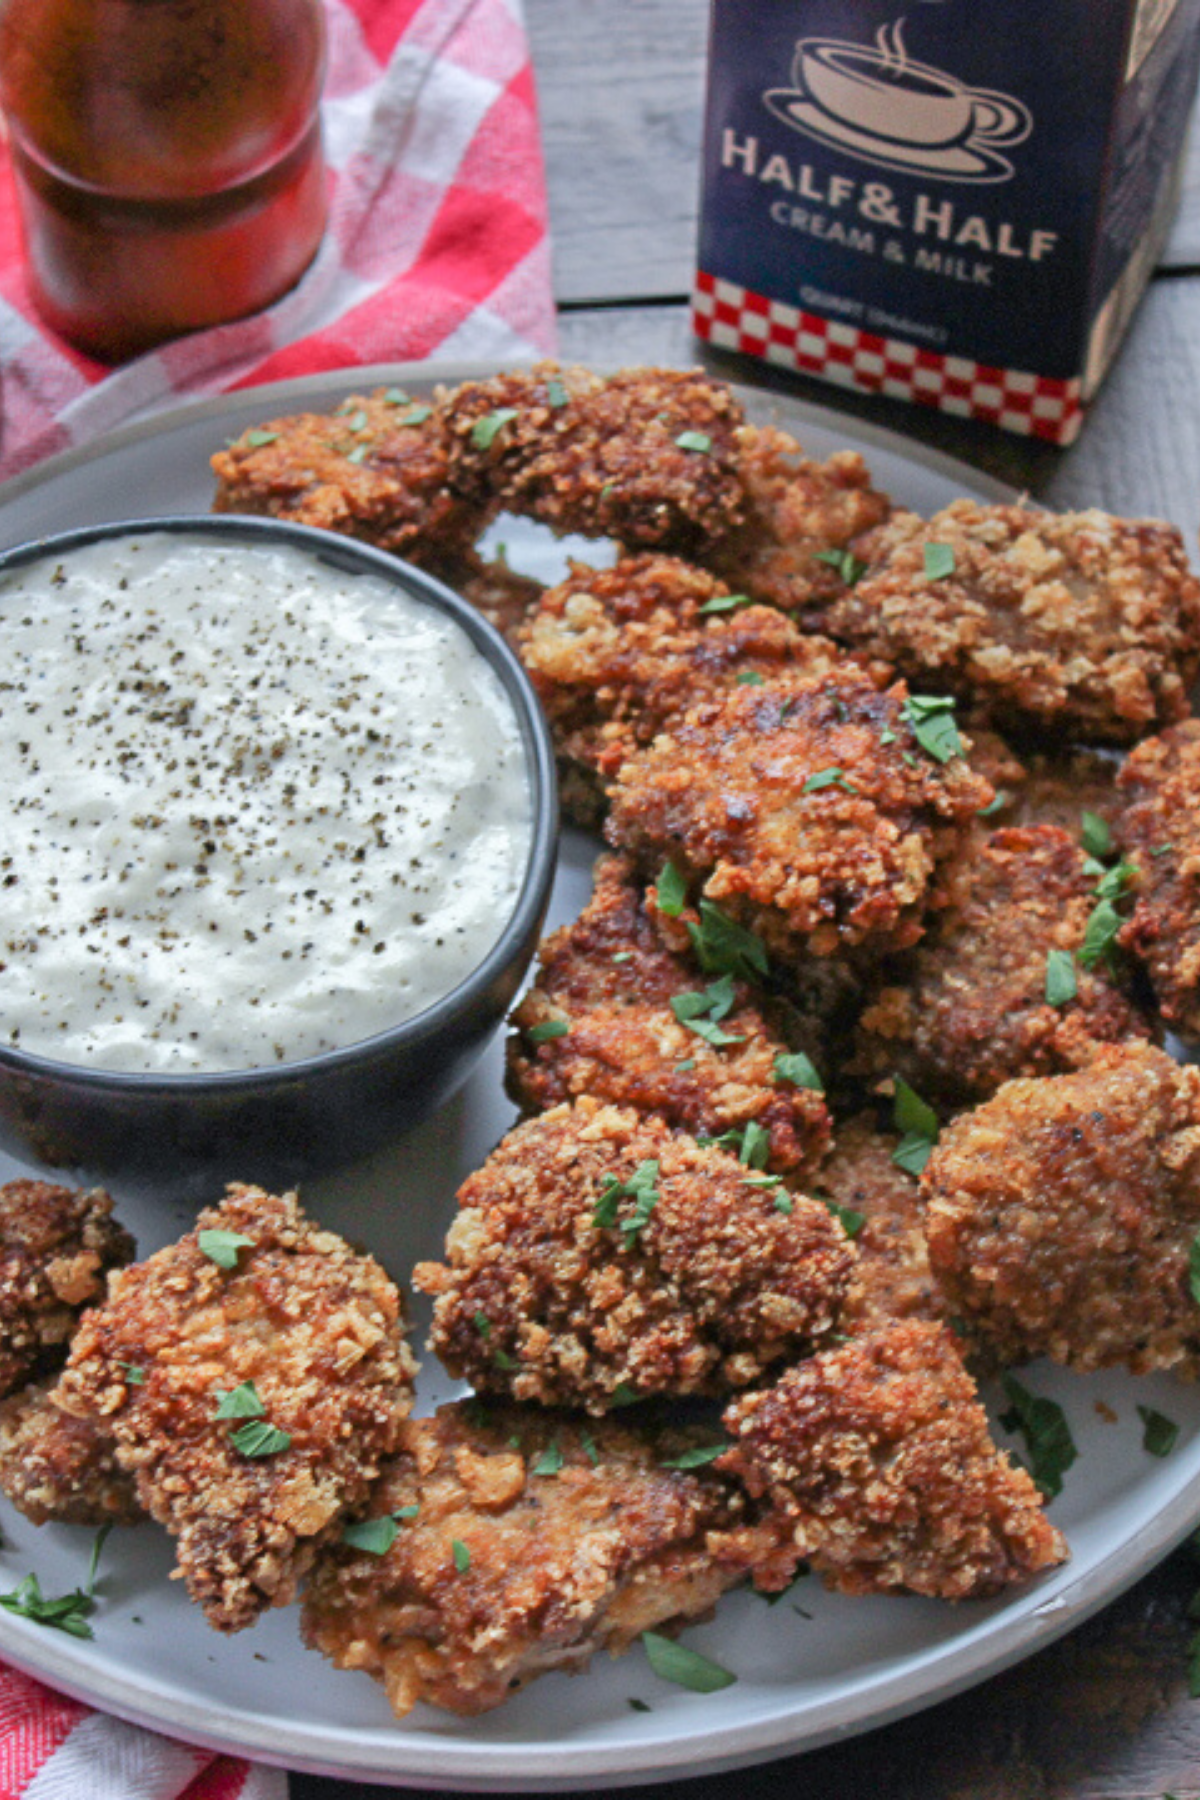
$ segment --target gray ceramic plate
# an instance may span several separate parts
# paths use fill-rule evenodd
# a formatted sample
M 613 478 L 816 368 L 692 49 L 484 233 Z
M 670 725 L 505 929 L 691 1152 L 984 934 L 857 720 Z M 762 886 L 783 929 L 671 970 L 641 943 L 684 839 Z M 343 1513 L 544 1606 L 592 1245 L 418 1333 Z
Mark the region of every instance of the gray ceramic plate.
M 104 1551 L 94 1643 L 78 1642 L 0 1612 L 0 1653 L 18 1665 L 119 1715 L 201 1743 L 302 1769 L 394 1784 L 528 1792 L 636 1783 L 739 1766 L 862 1730 L 946 1696 L 1025 1656 L 1114 1597 L 1182 1537 L 1200 1512 L 1200 1389 L 1158 1379 L 1137 1383 L 1116 1374 L 1082 1380 L 1038 1366 L 1027 1383 L 1065 1406 L 1081 1454 L 1052 1513 L 1072 1542 L 1072 1563 L 1011 1599 L 954 1608 L 916 1600 L 845 1601 L 806 1583 L 773 1608 L 749 1593 L 727 1597 L 712 1623 L 689 1630 L 685 1639 L 737 1674 L 737 1684 L 707 1699 L 662 1683 L 637 1651 L 579 1677 L 547 1676 L 495 1713 L 469 1723 L 423 1709 L 397 1724 L 370 1679 L 335 1671 L 300 1645 L 293 1608 L 228 1641 L 214 1634 L 169 1577 L 170 1547 L 154 1527 L 111 1536 Z M 0 490 L 0 545 L 94 520 L 206 509 L 212 495 L 206 459 L 223 440 L 274 414 L 332 407 L 345 391 L 395 381 L 417 394 L 467 371 L 426 367 L 334 374 L 184 408 L 52 462 Z M 305 1202 L 324 1223 L 370 1245 L 402 1285 L 414 1260 L 438 1253 L 456 1186 L 511 1122 L 497 1043 L 470 1085 L 441 1115 L 393 1152 L 306 1189 Z M 1008 491 L 963 466 L 820 409 L 748 391 L 742 397 L 760 422 L 776 420 L 821 456 L 842 445 L 863 449 L 878 483 L 918 510 L 929 512 L 957 494 L 1008 499 Z M 92 1534 L 70 1527 L 35 1529 L 4 1507 L 0 1590 L 36 1569 L 46 1593 L 75 1587 L 85 1572 Z M 143 1193 L 110 1181 L 123 1216 L 146 1253 L 187 1228 L 207 1192 Z M 573 916 L 587 896 L 594 842 L 567 834 L 549 925 Z M 1143 1451 L 1137 1401 L 1171 1415 L 1182 1427 L 1175 1453 L 1161 1461 Z M 517 525 L 505 533 L 511 558 L 547 573 L 563 553 Z M 422 1411 L 450 1395 L 453 1386 L 428 1365 L 419 1384 Z M 0 1161 L 0 1180 L 23 1172 Z

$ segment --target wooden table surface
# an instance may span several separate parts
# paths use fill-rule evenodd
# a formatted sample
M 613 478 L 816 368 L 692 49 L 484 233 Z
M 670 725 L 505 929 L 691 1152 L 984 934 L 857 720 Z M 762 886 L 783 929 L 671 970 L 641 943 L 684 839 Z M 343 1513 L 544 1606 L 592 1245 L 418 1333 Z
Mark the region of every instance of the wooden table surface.
M 1163 259 L 1078 443 L 1067 452 L 886 400 L 851 397 L 835 387 L 780 374 L 759 363 L 704 355 L 688 326 L 687 302 L 694 266 L 708 11 L 707 0 L 525 0 L 539 90 L 549 185 L 561 355 L 587 364 L 699 364 L 750 385 L 778 388 L 933 445 L 1057 505 L 1165 517 L 1180 525 L 1198 565 L 1197 526 L 1200 515 L 1200 127 L 1196 133 L 1178 217 Z M 1200 1792 L 1200 1701 L 1188 1695 L 1189 1602 L 1200 1585 L 1200 1563 L 1185 1547 L 1091 1621 L 1011 1671 L 912 1718 L 832 1747 L 724 1777 L 667 1783 L 654 1791 L 669 1800 L 981 1800 L 1194 1800 Z M 293 1775 L 292 1800 L 370 1800 L 379 1787 Z

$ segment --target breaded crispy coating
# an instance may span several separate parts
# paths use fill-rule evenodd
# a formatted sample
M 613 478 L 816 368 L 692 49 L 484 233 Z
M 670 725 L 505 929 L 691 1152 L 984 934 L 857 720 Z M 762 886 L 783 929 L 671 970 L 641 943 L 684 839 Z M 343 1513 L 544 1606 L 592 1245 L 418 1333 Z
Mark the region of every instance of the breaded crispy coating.
M 1085 742 L 1127 744 L 1187 714 L 1187 691 L 1200 666 L 1200 584 L 1189 570 L 1179 530 L 1159 521 L 1121 520 L 1096 510 L 1059 516 L 1024 506 L 986 505 L 961 498 L 926 521 L 899 513 L 872 538 L 872 567 L 860 582 L 833 602 L 816 621 L 829 634 L 892 662 L 912 682 L 968 697 L 1001 725 L 1077 736 Z
M 176 1538 L 179 1573 L 214 1627 L 231 1632 L 251 1623 L 265 1607 L 288 1602 L 321 1543 L 338 1529 L 343 1514 L 361 1504 L 410 1407 L 414 1363 L 404 1341 L 400 1295 L 377 1263 L 305 1218 L 294 1195 L 272 1196 L 257 1188 L 235 1184 L 220 1205 L 202 1212 L 192 1233 L 113 1279 L 107 1304 L 85 1315 L 55 1397 L 64 1408 L 114 1434 L 122 1467 L 134 1474 L 140 1504 Z
M 707 573 L 677 558 L 648 553 L 600 571 L 576 563 L 568 580 L 545 592 L 523 628 L 518 651 L 545 710 L 562 763 L 593 777 L 602 791 L 635 747 L 648 743 L 670 720 L 708 689 L 725 686 L 750 673 L 765 677 L 792 670 L 820 675 L 829 671 L 847 654 L 829 640 L 803 635 L 774 608 L 735 603 L 722 611 L 730 590 Z
M 1079 958 L 1096 901 L 1096 876 L 1082 848 L 1058 827 L 1047 825 L 979 832 L 963 857 L 945 866 L 933 891 L 926 936 L 866 1009 L 859 1022 L 851 1070 L 872 1080 L 899 1074 L 921 1093 L 955 1105 L 989 1098 L 1006 1080 L 1059 1073 L 1089 1061 L 1099 1043 L 1151 1037 L 1152 1026 L 1133 998 L 1099 960 L 1089 969 Z M 1048 962 L 1055 951 L 1069 958 L 1067 988 L 1075 991 L 1059 997 Z
M 804 1349 L 831 1329 L 854 1262 L 854 1249 L 826 1206 L 790 1195 L 716 1146 L 702 1147 L 656 1118 L 583 1098 L 516 1126 L 458 1192 L 459 1211 L 446 1240 L 446 1263 L 418 1263 L 413 1283 L 436 1298 L 431 1344 L 452 1375 L 467 1378 L 477 1390 L 600 1412 L 638 1397 L 718 1393 L 750 1383 L 771 1363 Z
M 1119 943 L 1146 966 L 1162 1013 L 1172 1030 L 1188 1042 L 1200 1042 L 1200 720 L 1188 720 L 1137 746 L 1120 770 L 1117 790 L 1120 808 L 1115 827 L 1125 854 L 1138 865 L 1139 876 L 1133 915 L 1120 931 Z
M 1200 1343 L 1200 1309 L 1190 1289 L 1190 1258 L 1200 1221 L 1200 1069 L 1180 1065 L 1154 1046 L 1136 1043 L 1101 1048 L 1087 1068 L 1059 1076 L 1006 1083 L 993 1099 L 945 1127 L 921 1178 L 930 1261 L 950 1308 L 1007 1363 L 1042 1355 L 1083 1370 L 1126 1364 L 1135 1375 L 1166 1367 L 1193 1376 Z
M 831 1588 L 853 1595 L 905 1592 L 952 1600 L 984 1598 L 1067 1559 L 1066 1542 L 1046 1518 L 1035 1483 L 993 1443 L 984 1410 L 951 1331 L 936 1323 L 912 1320 L 870 1332 L 787 1371 L 774 1388 L 735 1399 L 724 1414 L 733 1445 L 716 1466 L 740 1477 L 754 1497 L 766 1496 L 793 1526 L 797 1547 Z
M 34 1524 L 67 1523 L 97 1526 L 138 1523 L 145 1515 L 137 1499 L 133 1477 L 118 1465 L 115 1440 L 98 1422 L 73 1416 L 56 1405 L 52 1379 L 23 1388 L 0 1403 L 0 1492 Z
M 615 783 L 606 834 L 613 845 L 631 850 L 643 868 L 656 873 L 669 858 L 696 889 L 754 932 L 786 962 L 808 952 L 823 957 L 867 942 L 879 952 L 908 947 L 921 936 L 927 892 L 936 867 L 959 848 L 966 827 L 993 794 L 959 754 L 942 763 L 920 749 L 907 718 L 907 691 L 901 682 L 881 693 L 861 671 L 845 668 L 824 677 L 790 677 L 706 696 L 624 765 Z
M 744 494 L 738 471 L 736 432 L 742 421 L 741 408 L 727 386 L 698 371 L 633 367 L 603 379 L 584 368 L 545 364 L 468 383 L 440 396 L 439 416 L 451 435 L 450 476 L 453 489 L 472 505 L 534 517 L 557 532 L 614 538 L 626 546 L 695 550 L 725 535 L 744 515 Z
M 112 1219 L 113 1200 L 101 1189 L 81 1191 L 39 1180 L 19 1179 L 0 1186 L 0 1397 L 9 1393 L 33 1376 L 61 1366 L 82 1309 L 103 1299 L 107 1273 L 129 1262 L 136 1252 L 132 1237 Z
M 735 590 L 794 614 L 799 624 L 807 624 L 847 590 L 847 576 L 858 572 L 863 535 L 883 523 L 893 511 L 889 497 L 873 487 L 870 472 L 859 452 L 841 449 L 822 463 L 809 458 L 796 440 L 777 428 L 745 426 L 737 433 L 738 469 L 748 497 L 748 521 L 716 549 L 711 566 Z
M 658 1116 L 696 1136 L 717 1137 L 749 1127 L 764 1140 L 758 1165 L 788 1176 L 815 1166 L 829 1142 L 829 1117 L 822 1094 L 779 1075 L 775 1063 L 788 1049 L 746 982 L 734 982 L 716 1034 L 706 1013 L 703 1036 L 682 1020 L 671 1005 L 707 989 L 710 979 L 693 959 L 670 951 L 657 932 L 628 858 L 606 854 L 597 862 L 593 898 L 575 921 L 541 944 L 537 977 L 513 1013 L 507 1060 L 507 1089 L 524 1111 L 534 1113 L 583 1095 Z
M 218 482 L 213 511 L 264 514 L 347 535 L 420 563 L 468 550 L 484 524 L 483 514 L 452 492 L 448 484 L 448 439 L 436 409 L 414 401 L 399 390 L 379 389 L 369 395 L 349 395 L 331 415 L 308 413 L 271 420 L 246 432 L 210 460 Z
M 341 1668 L 362 1670 L 381 1681 L 398 1718 L 421 1701 L 467 1716 L 487 1711 L 543 1672 L 580 1672 L 599 1649 L 618 1656 L 647 1631 L 706 1614 L 722 1593 L 756 1571 L 771 1587 L 785 1585 L 798 1559 L 779 1523 L 758 1523 L 735 1486 L 703 1468 L 687 1471 L 665 1465 L 715 1433 L 634 1427 L 604 1419 L 588 1427 L 564 1414 L 467 1402 L 441 1407 L 434 1418 L 407 1422 L 399 1449 L 371 1496 L 371 1516 L 402 1515 L 392 1547 L 379 1557 L 341 1543 L 325 1551 L 307 1587 L 303 1617 L 304 1638 Z
M 839 1329 L 855 1335 L 903 1319 L 939 1320 L 945 1310 L 930 1268 L 916 1179 L 892 1161 L 899 1139 L 879 1132 L 871 1115 L 863 1113 L 836 1125 L 832 1151 L 822 1166 L 816 1184 L 819 1194 L 862 1220 L 853 1237 L 859 1255 L 839 1314 Z

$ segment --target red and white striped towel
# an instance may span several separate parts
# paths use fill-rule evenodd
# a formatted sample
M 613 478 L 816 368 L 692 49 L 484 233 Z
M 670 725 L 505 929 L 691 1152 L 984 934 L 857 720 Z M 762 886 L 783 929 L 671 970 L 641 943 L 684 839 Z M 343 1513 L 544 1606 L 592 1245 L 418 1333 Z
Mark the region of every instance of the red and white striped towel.
M 44 457 L 186 398 L 342 366 L 430 357 L 521 362 L 554 349 L 555 336 L 543 168 L 531 63 L 520 0 L 327 0 L 329 63 L 323 106 L 331 189 L 330 225 L 318 257 L 297 287 L 269 309 L 249 319 L 193 334 L 112 370 L 73 351 L 41 323 L 28 297 L 5 147 L 0 141 L 0 480 Z
M 287 1800 L 287 1776 L 283 1771 L 250 1764 L 241 1759 L 191 1747 L 92 1711 L 87 1706 L 58 1694 L 25 1675 L 0 1665 L 0 1800 Z
M 330 55 L 323 107 L 331 188 L 330 226 L 318 258 L 295 290 L 258 316 L 181 339 L 114 370 L 80 356 L 47 330 L 31 307 L 23 269 L 5 147 L 0 139 L 0 480 L 44 457 L 181 400 L 324 369 L 428 358 L 522 361 L 555 349 L 544 178 L 531 65 L 520 0 L 327 0 Z M 183 1745 L 100 1714 L 0 1664 L 0 1800 L 286 1800 L 286 1774 Z

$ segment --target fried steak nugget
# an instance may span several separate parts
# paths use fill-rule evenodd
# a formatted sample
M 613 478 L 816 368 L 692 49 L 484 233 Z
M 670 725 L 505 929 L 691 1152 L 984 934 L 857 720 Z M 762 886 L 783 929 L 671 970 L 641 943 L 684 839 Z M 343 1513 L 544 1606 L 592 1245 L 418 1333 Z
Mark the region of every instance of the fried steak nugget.
M 8 1394 L 35 1374 L 57 1368 L 66 1357 L 68 1344 L 83 1309 L 103 1299 L 107 1274 L 132 1260 L 136 1250 L 132 1237 L 112 1218 L 113 1202 L 101 1188 L 83 1191 L 35 1179 L 19 1179 L 0 1186 L 0 1396 Z
M 869 942 L 878 952 L 903 948 L 920 938 L 928 887 L 936 867 L 959 848 L 966 827 L 992 798 L 992 788 L 957 754 L 943 764 L 919 749 L 908 721 L 908 693 L 901 682 L 881 693 L 861 671 L 846 668 L 824 677 L 791 677 L 708 695 L 677 719 L 650 745 L 627 759 L 615 782 L 606 833 L 613 846 L 630 850 L 643 868 L 656 873 L 669 858 L 694 887 L 756 933 L 785 963 L 808 952 L 822 957 Z
M 1146 965 L 1163 1018 L 1182 1039 L 1200 1042 L 1200 720 L 1188 720 L 1137 746 L 1121 768 L 1117 788 L 1121 808 L 1115 826 L 1125 854 L 1138 865 L 1139 879 L 1133 915 L 1120 931 L 1119 944 Z
M 0 1490 L 33 1524 L 66 1523 L 96 1526 L 137 1523 L 146 1516 L 137 1499 L 133 1477 L 118 1465 L 115 1440 L 97 1421 L 74 1417 L 60 1408 L 53 1397 L 53 1378 L 24 1388 L 0 1403 Z
M 249 430 L 210 459 L 218 483 L 212 511 L 269 515 L 337 532 L 423 564 L 469 550 L 485 521 L 481 513 L 452 492 L 448 484 L 448 439 L 437 411 L 397 390 L 378 389 L 370 395 L 350 395 L 330 414 L 303 414 L 274 419 Z
M 505 510 L 536 518 L 556 532 L 613 538 L 630 547 L 698 548 L 721 537 L 743 517 L 745 502 L 737 467 L 736 431 L 742 422 L 741 408 L 727 386 L 695 371 L 632 367 L 603 379 L 584 368 L 545 364 L 463 384 L 440 396 L 439 416 L 450 435 L 450 481 L 456 492 L 477 508 Z
M 694 962 L 667 949 L 657 931 L 628 858 L 608 854 L 596 863 L 593 897 L 575 921 L 542 942 L 536 979 L 512 1014 L 505 1085 L 524 1112 L 534 1113 L 583 1095 L 656 1115 L 696 1136 L 714 1138 L 752 1126 L 765 1137 L 762 1166 L 786 1175 L 814 1167 L 829 1143 L 830 1119 L 822 1094 L 779 1075 L 776 1064 L 788 1049 L 746 982 L 733 982 L 717 1031 L 706 1037 L 686 1024 L 672 1007 L 706 989 L 709 979 Z
M 341 1668 L 362 1670 L 381 1681 L 398 1718 L 421 1701 L 467 1716 L 487 1711 L 543 1672 L 582 1670 L 599 1649 L 618 1656 L 644 1631 L 706 1614 L 721 1594 L 756 1571 L 767 1586 L 784 1587 L 799 1558 L 775 1522 L 759 1523 L 737 1487 L 703 1468 L 685 1472 L 668 1463 L 714 1433 L 634 1427 L 604 1419 L 587 1428 L 566 1415 L 469 1402 L 443 1406 L 433 1418 L 410 1421 L 370 1500 L 374 1516 L 402 1515 L 393 1545 L 380 1557 L 338 1544 L 325 1550 L 306 1589 L 303 1616 L 304 1638 Z
M 916 1180 L 892 1161 L 899 1140 L 879 1131 L 871 1114 L 861 1113 L 836 1125 L 832 1150 L 819 1171 L 816 1184 L 821 1196 L 861 1222 L 853 1232 L 858 1256 L 839 1314 L 839 1329 L 853 1336 L 904 1319 L 938 1320 L 945 1309 L 930 1267 Z
M 749 673 L 768 676 L 791 670 L 825 674 L 846 657 L 830 640 L 802 635 L 784 615 L 769 607 L 744 605 L 716 578 L 677 557 L 648 553 L 600 571 L 576 563 L 568 580 L 544 592 L 522 631 L 517 649 L 546 713 L 567 778 L 563 792 L 585 791 L 597 796 L 580 822 L 589 825 L 602 810 L 603 790 L 633 749 L 650 741 L 674 714 L 686 709 L 704 690 L 729 684 Z
M 1086 1068 L 1059 1076 L 1009 1082 L 993 1099 L 945 1127 L 923 1174 L 922 1197 L 931 1265 L 952 1309 L 1006 1364 L 1041 1355 L 1082 1370 L 1125 1365 L 1135 1374 L 1166 1367 L 1194 1376 L 1200 1341 L 1200 1312 L 1190 1288 L 1190 1255 L 1200 1224 L 1200 1069 L 1179 1065 L 1156 1047 L 1135 1043 L 1101 1048 Z
M 992 1442 L 987 1417 L 951 1331 L 936 1323 L 911 1320 L 870 1332 L 787 1371 L 773 1388 L 733 1400 L 723 1417 L 734 1444 L 716 1466 L 740 1477 L 753 1497 L 765 1496 L 792 1526 L 797 1548 L 830 1587 L 851 1595 L 904 1592 L 952 1600 L 984 1598 L 1067 1559 L 1066 1543 L 1045 1516 L 1035 1483 Z
M 989 1098 L 1007 1079 L 1060 1073 L 1089 1061 L 1099 1043 L 1151 1037 L 1152 1026 L 1133 998 L 1098 962 L 1090 969 L 1077 959 L 1096 903 L 1096 876 L 1080 846 L 1054 825 L 978 832 L 966 854 L 944 867 L 931 897 L 927 934 L 859 1020 L 852 1071 L 873 1079 L 899 1074 L 921 1093 L 954 1105 Z M 1073 993 L 1058 998 L 1048 973 L 1051 953 L 1067 955 Z
M 1200 667 L 1200 585 L 1189 569 L 1178 529 L 1159 521 L 1121 520 L 1096 510 L 1059 516 L 1020 505 L 985 505 L 961 498 L 926 521 L 899 513 L 872 537 L 870 572 L 819 615 L 819 629 L 895 664 L 901 675 L 971 699 L 1003 727 L 1071 734 L 1086 742 L 1125 745 L 1187 714 L 1187 690 Z
M 459 1211 L 446 1240 L 446 1263 L 418 1263 L 413 1284 L 436 1297 L 431 1344 L 451 1374 L 468 1379 L 477 1390 L 600 1412 L 638 1397 L 717 1393 L 746 1384 L 779 1358 L 800 1351 L 831 1329 L 854 1262 L 854 1249 L 827 1207 L 803 1197 L 785 1197 L 786 1211 L 777 1206 L 778 1189 L 718 1147 L 702 1147 L 659 1120 L 584 1097 L 516 1126 L 458 1192 Z
M 287 1603 L 321 1542 L 337 1529 L 343 1513 L 361 1504 L 410 1407 L 414 1363 L 404 1341 L 400 1295 L 378 1264 L 306 1218 L 293 1194 L 276 1197 L 254 1187 L 234 1185 L 220 1205 L 200 1213 L 195 1231 L 113 1279 L 107 1304 L 85 1315 L 55 1397 L 65 1409 L 113 1433 L 122 1467 L 134 1474 L 140 1504 L 176 1538 L 179 1572 L 214 1627 L 230 1632 L 252 1623 L 265 1607 Z
M 864 535 L 885 522 L 893 510 L 889 497 L 873 487 L 870 471 L 858 451 L 840 450 L 821 463 L 809 457 L 795 439 L 777 428 L 746 425 L 739 430 L 736 441 L 739 472 L 748 497 L 747 522 L 715 548 L 710 567 L 735 589 L 792 614 L 799 623 L 808 627 L 829 603 L 846 592 L 848 579 L 859 571 Z

